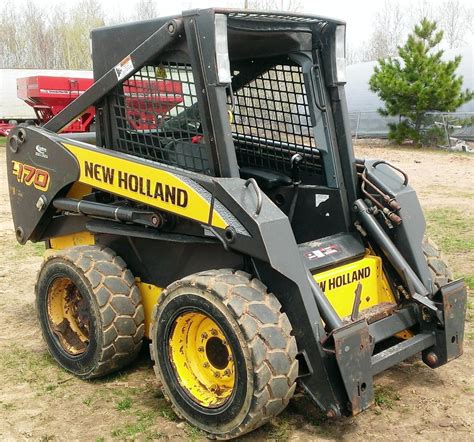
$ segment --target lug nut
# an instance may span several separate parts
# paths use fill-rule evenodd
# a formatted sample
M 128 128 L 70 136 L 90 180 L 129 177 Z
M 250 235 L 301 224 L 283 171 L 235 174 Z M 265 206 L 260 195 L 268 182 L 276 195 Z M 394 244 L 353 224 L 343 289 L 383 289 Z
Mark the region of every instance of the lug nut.
M 225 369 L 223 374 L 226 376 L 230 376 L 231 374 L 231 373 L 230 369 Z
M 198 352 L 204 352 L 204 347 L 200 346 L 199 348 L 198 346 Z
M 212 336 L 216 336 L 218 334 L 217 330 L 213 329 L 211 329 L 211 334 Z
M 220 377 L 220 373 L 216 371 L 215 373 L 214 371 L 214 377 L 219 378 Z
M 209 366 L 209 363 L 205 362 L 204 364 L 203 362 L 203 367 L 205 368 L 209 368 L 210 364 Z
M 208 338 L 208 334 L 206 333 L 202 333 L 201 336 L 202 339 L 207 339 Z

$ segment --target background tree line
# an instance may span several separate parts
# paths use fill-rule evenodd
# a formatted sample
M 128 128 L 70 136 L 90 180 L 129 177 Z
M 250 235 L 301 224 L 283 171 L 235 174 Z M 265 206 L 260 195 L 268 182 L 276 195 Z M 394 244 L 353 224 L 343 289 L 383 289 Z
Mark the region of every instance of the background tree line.
M 0 10 L 0 68 L 87 69 L 91 68 L 89 37 L 90 30 L 100 26 L 120 23 L 135 20 L 149 19 L 159 16 L 159 2 L 155 0 L 130 0 L 134 4 L 132 16 L 118 9 L 105 11 L 99 0 L 84 0 L 52 4 L 30 0 L 20 5 L 13 0 L 1 1 Z M 444 31 L 446 45 L 450 48 L 460 47 L 473 38 L 473 8 L 465 6 L 458 0 L 447 0 L 436 5 L 426 0 L 417 0 L 407 12 L 397 0 L 386 1 L 379 6 L 374 18 L 370 40 L 357 47 L 348 38 L 348 63 L 378 59 L 396 55 L 398 46 L 402 44 L 409 31 L 424 17 L 437 22 L 439 29 Z M 255 9 L 303 11 L 302 0 L 228 0 L 228 6 Z M 181 3 L 183 9 L 190 9 L 194 6 L 192 0 L 186 0 Z

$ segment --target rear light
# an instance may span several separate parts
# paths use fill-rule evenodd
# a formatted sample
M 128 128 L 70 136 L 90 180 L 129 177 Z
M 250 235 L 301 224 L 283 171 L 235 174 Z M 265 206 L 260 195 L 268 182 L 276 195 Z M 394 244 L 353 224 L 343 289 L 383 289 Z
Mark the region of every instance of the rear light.
M 335 38 L 335 48 L 336 70 L 336 83 L 346 83 L 346 59 L 345 36 L 345 25 L 339 25 L 336 27 Z
M 231 83 L 230 63 L 229 58 L 228 51 L 227 28 L 227 16 L 224 14 L 215 14 L 215 39 L 217 72 L 218 82 L 221 84 L 226 84 Z

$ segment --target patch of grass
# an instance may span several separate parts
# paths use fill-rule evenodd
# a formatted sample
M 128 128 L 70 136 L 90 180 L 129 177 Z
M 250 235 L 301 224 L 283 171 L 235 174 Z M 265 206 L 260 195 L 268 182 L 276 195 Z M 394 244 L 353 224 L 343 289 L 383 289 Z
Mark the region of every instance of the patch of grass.
M 96 442 L 105 442 L 105 438 L 103 437 L 97 437 L 95 441 Z
M 0 402 L 2 409 L 7 410 L 15 410 L 16 408 L 15 404 L 13 403 L 0 401 Z
M 466 332 L 466 339 L 470 340 L 474 340 L 474 330 Z
M 292 432 L 292 426 L 290 421 L 286 418 L 281 417 L 272 424 L 272 428 L 268 434 L 268 439 L 270 439 L 278 442 L 282 441 L 286 441 L 290 439 Z
M 197 440 L 203 436 L 203 432 L 197 428 L 191 425 L 186 423 L 184 430 L 189 441 L 193 441 L 193 442 Z
M 57 387 L 57 385 L 52 384 L 48 384 L 47 386 L 46 384 L 45 391 L 49 393 L 49 392 L 53 392 Z
M 474 275 L 466 275 L 465 277 L 464 275 L 464 280 L 469 289 L 474 289 Z M 471 307 L 469 308 L 473 308 L 472 303 L 471 301 Z
M 35 352 L 16 345 L 12 345 L 3 351 L 0 360 L 0 372 L 2 372 L 2 376 L 12 379 L 18 382 L 24 382 L 33 383 L 41 386 L 45 384 L 51 385 L 51 369 L 55 370 L 58 378 L 62 372 L 57 367 L 52 357 L 46 352 Z
M 377 406 L 391 409 L 395 405 L 395 401 L 400 401 L 400 396 L 394 391 L 392 387 L 388 386 L 376 386 L 374 393 L 374 401 Z
M 7 137 L 6 139 L 6 137 L 0 136 L 0 147 L 4 147 L 6 144 Z
M 427 228 L 428 234 L 441 248 L 445 253 L 458 252 L 469 252 L 474 251 L 474 223 L 470 215 L 455 209 L 445 208 L 425 211 L 425 215 L 427 222 Z
M 114 438 L 130 440 L 130 439 L 145 440 L 154 440 L 163 438 L 165 435 L 162 433 L 153 429 L 157 415 L 155 411 L 147 411 L 149 412 L 138 411 L 136 414 L 137 419 L 134 423 L 123 425 L 125 426 L 113 430 L 111 434 Z
M 15 242 L 14 246 L 15 256 L 17 258 L 23 258 L 29 256 L 43 256 L 45 249 L 44 242 L 34 243 L 28 242 L 24 245 L 21 245 Z
M 93 398 L 92 396 L 89 396 L 83 400 L 83 404 L 87 406 L 90 406 L 92 404 Z
M 130 397 L 125 397 L 125 398 L 119 401 L 116 406 L 117 410 L 122 411 L 123 411 L 127 410 L 131 408 L 133 403 Z

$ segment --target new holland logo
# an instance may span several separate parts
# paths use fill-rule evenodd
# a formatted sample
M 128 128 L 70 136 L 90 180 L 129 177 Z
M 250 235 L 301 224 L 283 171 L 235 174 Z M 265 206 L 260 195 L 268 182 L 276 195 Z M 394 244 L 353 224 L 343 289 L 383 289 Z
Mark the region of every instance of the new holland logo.
M 371 268 L 368 266 L 361 269 L 355 270 L 351 272 L 345 273 L 319 282 L 320 287 L 324 292 L 327 288 L 329 290 L 333 290 L 342 286 L 347 285 L 353 283 L 369 277 L 371 273 Z
M 110 167 L 88 161 L 85 161 L 84 168 L 85 177 L 108 184 L 112 186 L 116 186 L 121 189 L 139 194 L 147 197 L 156 199 L 184 208 L 188 205 L 188 194 L 186 190 L 156 181 L 121 170 L 117 170 Z

